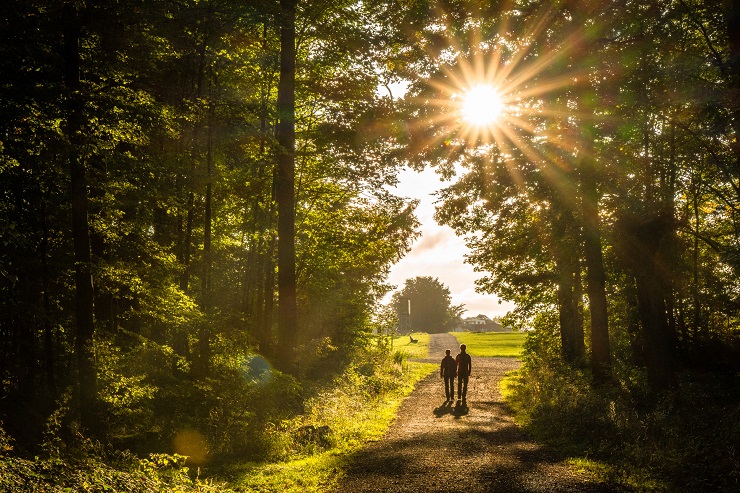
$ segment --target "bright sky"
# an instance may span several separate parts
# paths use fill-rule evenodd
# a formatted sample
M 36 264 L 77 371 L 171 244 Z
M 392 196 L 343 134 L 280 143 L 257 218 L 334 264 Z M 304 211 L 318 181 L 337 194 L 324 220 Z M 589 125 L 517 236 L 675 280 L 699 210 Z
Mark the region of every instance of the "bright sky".
M 463 316 L 474 316 L 478 314 L 484 314 L 490 317 L 500 316 L 513 309 L 515 304 L 507 302 L 499 303 L 499 299 L 492 295 L 482 295 L 475 292 L 474 280 L 481 276 L 468 264 L 464 263 L 464 256 L 468 250 L 462 238 L 458 238 L 450 227 L 437 224 L 433 218 L 436 197 L 432 193 L 446 185 L 432 169 L 427 169 L 420 173 L 410 170 L 404 170 L 399 176 L 400 181 L 398 187 L 393 190 L 395 194 L 421 200 L 416 212 L 421 224 L 422 236 L 416 240 L 410 252 L 392 268 L 388 282 L 401 289 L 406 279 L 421 276 L 433 276 L 449 288 L 452 296 L 452 303 L 456 305 L 464 303 L 467 311 Z

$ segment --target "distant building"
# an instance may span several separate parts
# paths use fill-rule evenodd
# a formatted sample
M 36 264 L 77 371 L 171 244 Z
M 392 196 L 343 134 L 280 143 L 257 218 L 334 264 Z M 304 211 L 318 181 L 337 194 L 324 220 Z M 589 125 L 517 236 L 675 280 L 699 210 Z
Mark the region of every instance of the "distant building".
M 464 327 L 471 332 L 503 332 L 505 331 L 501 324 L 491 319 L 485 315 L 481 314 L 474 317 L 468 317 L 462 320 Z

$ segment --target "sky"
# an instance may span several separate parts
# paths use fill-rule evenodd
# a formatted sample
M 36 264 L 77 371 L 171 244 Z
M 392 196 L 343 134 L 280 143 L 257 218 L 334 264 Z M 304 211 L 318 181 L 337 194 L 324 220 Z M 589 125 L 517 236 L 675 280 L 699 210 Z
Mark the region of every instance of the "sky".
M 407 169 L 400 173 L 398 186 L 391 190 L 397 195 L 419 199 L 420 203 L 415 212 L 421 224 L 421 235 L 414 243 L 409 253 L 392 267 L 388 282 L 402 289 L 405 279 L 421 276 L 433 276 L 450 289 L 453 305 L 464 304 L 466 311 L 462 317 L 474 316 L 482 313 L 492 318 L 501 316 L 514 308 L 513 303 L 503 301 L 499 304 L 499 298 L 494 295 L 476 293 L 474 281 L 482 274 L 474 272 L 472 265 L 464 263 L 464 257 L 468 250 L 462 238 L 457 237 L 451 227 L 438 225 L 433 218 L 435 197 L 434 192 L 448 185 L 431 169 L 425 169 L 422 173 Z

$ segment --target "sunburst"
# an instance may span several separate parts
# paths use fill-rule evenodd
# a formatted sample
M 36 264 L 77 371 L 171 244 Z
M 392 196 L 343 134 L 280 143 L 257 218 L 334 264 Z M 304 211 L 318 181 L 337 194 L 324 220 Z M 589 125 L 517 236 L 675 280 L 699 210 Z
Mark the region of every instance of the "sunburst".
M 461 114 L 464 120 L 470 124 L 478 126 L 491 125 L 495 123 L 501 115 L 505 108 L 505 104 L 497 89 L 490 85 L 486 84 L 480 84 L 474 86 L 465 92 L 461 106 Z
M 532 54 L 533 40 L 540 36 L 552 20 L 552 12 L 546 10 L 514 41 L 501 34 L 485 41 L 477 33 L 464 50 L 455 39 L 448 39 L 450 47 L 443 56 L 436 56 L 441 61 L 437 76 L 430 77 L 415 103 L 427 107 L 417 125 L 425 136 L 426 142 L 419 142 L 421 148 L 432 150 L 441 144 L 450 154 L 449 162 L 458 160 L 461 153 L 474 152 L 480 155 L 482 149 L 490 149 L 493 144 L 504 154 L 511 154 L 516 149 L 530 161 L 539 164 L 555 164 L 542 154 L 545 147 L 552 149 L 558 148 L 566 153 L 575 153 L 577 144 L 557 133 L 547 133 L 544 129 L 543 121 L 559 121 L 563 127 L 568 125 L 567 118 L 581 118 L 569 108 L 566 112 L 551 103 L 556 99 L 552 95 L 584 79 L 572 72 L 546 77 L 547 69 L 567 56 L 583 32 L 577 32 L 547 53 Z M 500 32 L 507 32 L 508 26 L 503 25 Z M 548 146 L 537 145 L 546 141 Z

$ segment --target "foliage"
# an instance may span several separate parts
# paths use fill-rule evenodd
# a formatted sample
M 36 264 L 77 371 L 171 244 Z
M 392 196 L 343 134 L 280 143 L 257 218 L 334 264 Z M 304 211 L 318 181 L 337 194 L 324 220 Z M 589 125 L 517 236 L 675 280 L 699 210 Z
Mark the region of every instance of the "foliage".
M 363 362 L 352 365 L 341 375 L 316 387 L 316 394 L 307 400 L 305 413 L 286 423 L 280 433 L 284 437 L 285 453 L 281 461 L 270 463 L 233 463 L 220 470 L 217 476 L 227 478 L 234 488 L 269 492 L 276 491 L 326 491 L 334 485 L 349 455 L 360 448 L 365 441 L 378 439 L 391 423 L 404 397 L 413 390 L 416 382 L 434 370 L 435 365 L 411 363 L 407 366 L 393 364 L 388 353 L 371 352 Z
M 443 176 L 457 179 L 441 192 L 436 218 L 466 238 L 470 262 L 481 274 L 477 288 L 516 302 L 521 315 L 528 319 L 543 310 L 557 309 L 562 356 L 577 367 L 590 355 L 595 380 L 608 380 L 615 364 L 644 367 L 654 390 L 668 389 L 681 366 L 715 366 L 732 354 L 737 362 L 738 290 L 735 260 L 738 241 L 738 138 L 737 81 L 737 46 L 732 44 L 729 24 L 734 15 L 730 3 L 658 1 L 647 7 L 640 1 L 624 0 L 544 2 L 527 0 L 504 4 L 471 1 L 463 11 L 450 4 L 417 17 L 419 46 L 442 46 L 440 50 L 428 49 L 410 63 L 410 86 L 403 103 L 410 132 L 402 150 L 412 166 L 434 165 Z M 501 118 L 487 126 L 477 126 L 461 119 L 459 108 L 466 89 L 482 83 L 492 84 L 506 103 Z M 630 342 L 611 349 L 609 332 L 629 334 Z M 615 361 L 611 356 L 626 349 L 630 354 Z M 716 360 L 704 348 L 713 346 Z
M 176 455 L 152 454 L 145 458 L 139 458 L 128 452 L 108 450 L 94 441 L 79 438 L 74 445 L 61 452 L 57 451 L 49 456 L 32 460 L 15 456 L 12 452 L 12 442 L 0 427 L 0 487 L 3 491 L 54 492 L 77 491 L 135 492 L 203 492 L 232 491 L 222 484 L 190 478 L 188 467 L 183 467 L 184 457 Z
M 69 403 L 67 421 L 76 422 L 80 415 L 98 415 L 83 426 L 103 441 L 143 454 L 172 449 L 175 438 L 184 430 L 201 438 L 211 459 L 238 454 L 257 459 L 281 454 L 273 439 L 283 420 L 302 410 L 304 385 L 339 374 L 370 342 L 376 302 L 385 294 L 387 271 L 409 248 L 416 235 L 415 202 L 388 193 L 400 165 L 385 153 L 393 138 L 383 122 L 393 119 L 394 107 L 375 91 L 386 70 L 373 61 L 375 13 L 370 6 L 347 1 L 300 4 L 298 12 L 297 81 L 296 238 L 298 311 L 297 365 L 290 376 L 272 370 L 265 382 L 250 376 L 259 357 L 270 367 L 295 348 L 277 348 L 275 161 L 279 150 L 275 137 L 280 24 L 274 2 L 187 1 L 174 3 L 124 1 L 96 3 L 13 0 L 5 4 L 0 23 L 6 35 L 0 45 L 0 218 L 0 411 L 10 432 L 27 451 L 38 448 L 46 418 L 54 412 L 62 395 L 94 395 L 94 404 Z M 93 298 L 80 305 L 79 270 L 92 274 Z M 74 208 L 90 223 L 74 231 L 70 219 Z M 89 333 L 79 330 L 80 319 L 95 321 Z M 74 260 L 87 250 L 91 261 Z
M 622 372 L 613 386 L 593 388 L 587 373 L 576 371 L 563 363 L 553 342 L 557 341 L 556 320 L 540 320 L 534 331 L 528 333 L 522 368 L 504 382 L 505 399 L 515 409 L 517 422 L 538 439 L 544 441 L 569 460 L 574 467 L 589 473 L 595 478 L 621 484 L 635 491 L 732 491 L 737 485 L 737 458 L 733 452 L 740 438 L 737 422 L 740 397 L 736 376 L 693 371 L 681 372 L 677 387 L 659 394 L 652 393 L 643 372 Z
M 452 334 L 460 344 L 466 344 L 468 353 L 472 356 L 487 357 L 513 357 L 517 358 L 521 357 L 523 345 L 526 337 L 526 333 L 478 333 L 456 332 Z
M 401 298 L 408 298 L 411 304 L 410 315 L 410 329 L 417 332 L 440 333 L 446 332 L 451 329 L 458 323 L 463 310 L 463 306 L 455 306 L 451 304 L 451 295 L 449 289 L 436 278 L 429 276 L 419 276 L 405 281 L 403 288 L 393 294 L 391 305 L 397 307 Z

